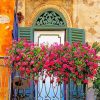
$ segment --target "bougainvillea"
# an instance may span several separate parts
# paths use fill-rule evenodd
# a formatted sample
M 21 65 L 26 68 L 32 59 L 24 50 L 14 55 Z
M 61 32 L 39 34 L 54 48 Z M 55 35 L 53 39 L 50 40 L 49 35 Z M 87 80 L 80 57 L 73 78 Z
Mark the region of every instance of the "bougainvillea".
M 100 59 L 99 55 L 98 57 L 95 50 L 90 46 L 87 44 L 76 43 L 70 44 L 67 42 L 64 44 L 58 44 L 56 43 L 52 45 L 49 47 L 42 44 L 43 45 L 38 46 L 38 45 L 31 42 L 29 42 L 26 40 L 19 40 L 18 42 L 14 41 L 11 49 L 7 52 L 10 52 L 8 53 L 10 57 L 10 64 L 14 64 L 13 65 L 12 69 L 18 71 L 19 71 L 22 76 L 23 77 L 32 78 L 36 81 L 35 79 L 37 78 L 38 80 L 39 75 L 45 75 L 45 79 L 46 77 L 47 76 L 52 77 L 50 76 L 56 77 L 56 81 L 59 83 L 61 83 L 63 82 L 67 84 L 70 80 L 72 80 L 76 83 L 78 84 L 83 83 L 88 83 L 88 79 L 90 78 L 92 79 L 96 73 L 98 66 L 98 64 L 97 64 Z M 50 82 L 53 83 L 53 77 Z M 45 83 L 45 80 L 42 81 Z

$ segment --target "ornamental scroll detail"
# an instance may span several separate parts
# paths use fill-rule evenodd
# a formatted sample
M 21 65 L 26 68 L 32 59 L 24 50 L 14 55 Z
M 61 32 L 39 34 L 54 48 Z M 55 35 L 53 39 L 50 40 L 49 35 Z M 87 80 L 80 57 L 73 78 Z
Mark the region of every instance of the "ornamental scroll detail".
M 60 15 L 53 11 L 46 11 L 46 12 L 40 15 L 40 17 L 38 17 L 38 18 L 35 25 L 38 26 L 65 26 L 65 24 L 63 20 Z

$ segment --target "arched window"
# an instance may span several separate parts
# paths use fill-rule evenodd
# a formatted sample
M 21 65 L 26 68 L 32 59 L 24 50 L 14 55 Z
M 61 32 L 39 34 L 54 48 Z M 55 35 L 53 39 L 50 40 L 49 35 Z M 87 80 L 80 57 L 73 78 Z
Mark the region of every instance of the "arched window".
M 64 17 L 61 12 L 51 9 L 47 10 L 46 10 L 38 15 L 36 18 L 35 23 L 34 21 L 33 27 L 43 27 L 41 28 L 46 27 L 52 28 L 53 26 L 53 28 L 56 27 L 67 27 L 67 24 Z

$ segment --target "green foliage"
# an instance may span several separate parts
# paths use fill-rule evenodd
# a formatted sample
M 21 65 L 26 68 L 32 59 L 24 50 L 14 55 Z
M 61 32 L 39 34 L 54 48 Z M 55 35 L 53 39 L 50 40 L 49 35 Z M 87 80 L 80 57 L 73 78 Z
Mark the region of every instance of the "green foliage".
M 100 51 L 100 43 L 96 42 L 94 42 L 92 46 L 92 49 L 93 47 L 96 51 L 96 53 L 99 53 Z
M 97 95 L 100 96 L 100 66 L 99 66 L 95 79 L 93 83 L 93 86 Z
M 97 73 L 93 82 L 93 88 L 94 88 L 98 98 L 98 95 L 100 98 L 100 65 L 97 71 Z M 94 42 L 92 46 L 92 49 L 93 47 L 96 51 L 96 53 L 99 53 L 100 51 L 100 43 L 96 42 Z M 100 62 L 100 61 L 99 60 L 99 62 Z

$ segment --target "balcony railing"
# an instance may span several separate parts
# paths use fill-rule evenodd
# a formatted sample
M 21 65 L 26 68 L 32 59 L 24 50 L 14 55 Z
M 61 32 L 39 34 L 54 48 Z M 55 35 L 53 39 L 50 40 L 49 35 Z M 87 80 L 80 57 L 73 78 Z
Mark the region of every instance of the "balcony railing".
M 85 89 L 84 85 L 78 86 L 73 83 L 74 82 L 69 82 L 71 83 L 66 85 L 62 83 L 62 84 L 55 83 L 57 82 L 55 81 L 52 83 L 50 83 L 50 79 L 51 80 L 48 76 L 46 79 L 47 80 L 43 80 L 44 77 L 42 76 L 40 76 L 38 80 L 38 82 L 36 85 L 35 82 L 32 80 L 30 80 L 30 86 L 28 83 L 26 80 L 27 79 L 22 79 L 22 82 L 24 82 L 19 84 L 19 85 L 21 84 L 25 84 L 21 87 L 22 86 L 13 87 L 13 97 L 11 97 L 15 99 L 16 100 L 16 99 L 20 100 L 18 99 L 29 100 L 86 100 L 85 95 Z M 14 79 L 13 82 L 15 82 Z M 26 85 L 25 83 L 26 81 Z M 30 87 L 27 87 L 28 86 Z
M 35 84 L 34 80 L 30 80 L 30 81 L 26 79 L 22 79 L 22 78 L 17 75 L 19 74 L 15 75 L 13 72 L 12 76 L 14 76 L 11 81 L 9 81 L 10 79 L 9 77 L 8 84 L 8 85 L 7 89 L 5 89 L 5 93 L 3 93 L 3 91 L 1 89 L 3 87 L 2 85 L 0 86 L 1 93 L 0 91 L 0 96 L 3 96 L 4 94 L 4 98 L 8 98 L 7 95 L 8 95 L 8 93 L 10 98 L 10 93 L 11 95 L 11 100 L 22 100 L 20 99 L 25 100 L 85 100 L 86 98 L 84 89 L 86 89 L 82 86 L 84 85 L 82 85 L 78 87 L 73 83 L 71 81 L 70 84 L 66 85 L 64 84 L 60 84 L 56 83 L 55 79 L 54 78 L 54 82 L 50 82 L 51 78 L 49 77 L 48 77 L 44 80 L 43 81 L 44 77 L 45 76 L 41 76 L 38 78 L 38 82 L 39 83 Z M 1 67 L 5 67 L 6 66 L 4 60 L 5 57 L 0 57 L 0 65 Z M 4 79 L 0 77 L 1 83 L 3 79 L 5 84 L 6 83 L 7 83 Z M 7 86 L 7 85 L 4 84 L 5 88 Z M 2 74 L 1 71 L 0 74 Z M 5 76 L 8 77 L 8 75 Z M 10 92 L 11 90 L 11 93 Z

